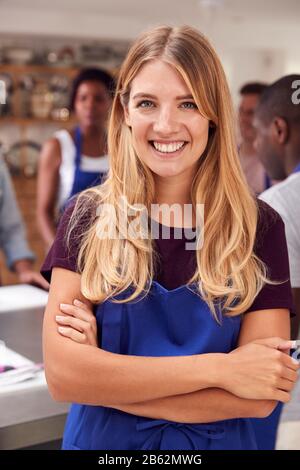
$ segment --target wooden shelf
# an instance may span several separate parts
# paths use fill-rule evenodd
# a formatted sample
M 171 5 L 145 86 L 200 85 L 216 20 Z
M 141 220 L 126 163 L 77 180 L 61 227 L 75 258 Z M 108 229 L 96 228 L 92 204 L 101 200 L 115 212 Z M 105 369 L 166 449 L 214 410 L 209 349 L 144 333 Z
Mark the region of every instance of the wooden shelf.
M 45 77 L 57 74 L 64 75 L 70 82 L 84 65 L 71 67 L 27 64 L 22 65 L 12 64 L 0 64 L 0 73 L 10 74 L 12 80 L 14 89 L 11 104 L 11 111 L 12 115 L 6 116 L 0 116 L 0 125 L 17 126 L 20 134 L 20 141 L 25 141 L 30 133 L 30 126 L 47 126 L 56 124 L 62 127 L 68 128 L 77 122 L 76 118 L 72 116 L 67 120 L 52 119 L 48 118 L 44 119 L 32 117 L 20 117 L 22 113 L 19 82 L 23 75 L 44 75 Z M 13 181 L 17 197 L 26 227 L 27 236 L 30 246 L 37 255 L 35 266 L 38 271 L 41 264 L 45 257 L 45 249 L 36 224 L 36 190 L 37 180 L 36 175 L 28 179 L 22 172 L 18 175 L 13 176 Z M 4 259 L 0 252 L 0 268 L 2 280 L 4 284 L 17 283 L 17 277 L 6 269 Z M 111 74 L 116 76 L 119 70 L 106 68 Z M 22 165 L 26 160 L 26 148 L 21 156 Z M 44 127 L 43 132 L 48 130 Z
M 26 64 L 22 65 L 16 64 L 8 64 L 0 64 L 0 74 L 5 73 L 11 75 L 14 89 L 11 106 L 13 115 L 5 116 L 0 116 L 0 123 L 10 125 L 15 125 L 24 128 L 33 125 L 47 125 L 56 124 L 67 125 L 77 123 L 74 117 L 65 120 L 61 119 L 26 117 L 21 117 L 20 105 L 21 99 L 19 86 L 21 75 L 33 75 L 37 74 L 46 75 L 51 75 L 60 74 L 65 76 L 70 83 L 75 76 L 83 66 L 75 66 L 69 67 L 61 65 L 61 66 Z M 106 68 L 111 74 L 116 76 L 119 70 L 116 68 L 112 69 Z
M 44 118 L 46 119 L 36 118 L 24 118 L 9 116 L 5 117 L 0 117 L 0 123 L 2 124 L 6 124 L 20 126 L 24 127 L 29 126 L 36 125 L 40 125 L 59 124 L 64 125 L 75 124 L 77 119 L 73 118 L 65 120 L 58 119 Z
M 71 78 L 75 76 L 82 68 L 89 67 L 85 65 L 80 65 L 69 67 L 63 65 L 59 66 L 44 65 L 26 64 L 22 65 L 12 64 L 6 63 L 8 64 L 0 64 L 0 73 L 6 73 L 19 75 L 22 74 L 54 74 L 62 74 L 67 76 Z M 119 68 L 107 68 L 107 70 L 114 75 L 118 74 Z M 105 69 L 105 67 L 102 68 Z
M 57 66 L 26 64 L 22 65 L 12 64 L 0 64 L 0 73 L 23 74 L 37 73 L 46 74 L 61 74 L 69 76 L 74 76 L 80 69 L 80 67 L 75 67 Z

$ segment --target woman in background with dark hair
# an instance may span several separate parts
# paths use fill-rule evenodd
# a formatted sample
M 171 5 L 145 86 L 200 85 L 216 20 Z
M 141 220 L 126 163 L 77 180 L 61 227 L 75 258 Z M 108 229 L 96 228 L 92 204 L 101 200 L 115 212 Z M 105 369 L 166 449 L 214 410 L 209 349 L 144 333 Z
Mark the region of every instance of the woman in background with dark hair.
M 71 112 L 74 112 L 78 121 L 78 125 L 70 131 L 63 129 L 56 132 L 53 137 L 44 144 L 39 163 L 37 199 L 37 215 L 39 230 L 47 248 L 52 244 L 55 236 L 58 215 L 62 212 L 70 197 L 89 187 L 99 184 L 108 170 L 108 162 L 106 138 L 106 122 L 114 90 L 114 80 L 110 74 L 102 70 L 94 68 L 83 69 L 73 81 L 70 103 Z

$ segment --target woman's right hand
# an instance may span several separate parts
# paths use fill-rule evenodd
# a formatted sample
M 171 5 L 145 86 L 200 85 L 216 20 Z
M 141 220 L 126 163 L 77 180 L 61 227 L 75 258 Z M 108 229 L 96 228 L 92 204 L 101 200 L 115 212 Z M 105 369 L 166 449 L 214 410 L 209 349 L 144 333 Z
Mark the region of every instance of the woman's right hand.
M 294 342 L 276 338 L 267 338 L 252 342 L 237 348 L 227 355 L 227 366 L 223 372 L 222 388 L 241 398 L 250 399 L 257 399 L 274 400 L 284 402 L 288 402 L 290 398 L 290 393 L 293 388 L 298 376 L 299 364 L 297 360 L 290 357 L 287 353 L 292 346 Z

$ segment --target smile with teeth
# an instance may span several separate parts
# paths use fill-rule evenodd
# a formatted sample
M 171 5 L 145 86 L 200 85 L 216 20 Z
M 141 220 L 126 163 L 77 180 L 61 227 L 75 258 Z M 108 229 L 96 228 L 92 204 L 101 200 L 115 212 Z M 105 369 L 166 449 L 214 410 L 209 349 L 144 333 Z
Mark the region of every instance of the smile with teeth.
M 186 143 L 185 141 L 181 141 L 171 142 L 167 144 L 163 144 L 155 141 L 150 141 L 150 142 L 154 148 L 158 151 L 162 153 L 173 153 L 181 149 Z

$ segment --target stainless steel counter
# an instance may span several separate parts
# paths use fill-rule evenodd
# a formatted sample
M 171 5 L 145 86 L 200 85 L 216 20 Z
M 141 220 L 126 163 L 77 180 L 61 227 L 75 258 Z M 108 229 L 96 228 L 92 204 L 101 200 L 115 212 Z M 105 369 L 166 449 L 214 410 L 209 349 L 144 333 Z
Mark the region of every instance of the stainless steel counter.
M 0 392 L 0 449 L 15 449 L 49 442 L 61 439 L 63 431 L 68 405 L 53 401 L 48 391 L 45 381 L 36 384 L 28 382 L 23 390 L 18 390 L 6 393 Z M 42 362 L 42 332 L 43 308 L 4 313 L 0 313 L 0 339 L 4 340 L 8 347 L 36 362 Z

